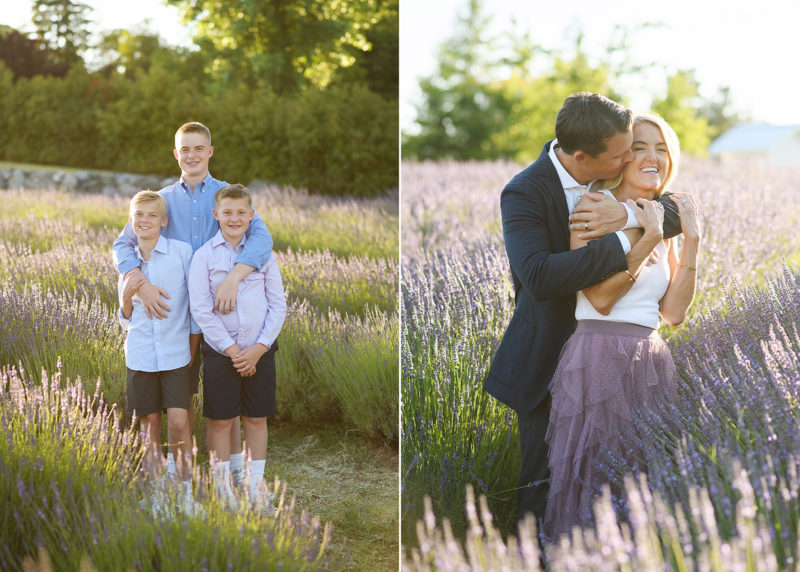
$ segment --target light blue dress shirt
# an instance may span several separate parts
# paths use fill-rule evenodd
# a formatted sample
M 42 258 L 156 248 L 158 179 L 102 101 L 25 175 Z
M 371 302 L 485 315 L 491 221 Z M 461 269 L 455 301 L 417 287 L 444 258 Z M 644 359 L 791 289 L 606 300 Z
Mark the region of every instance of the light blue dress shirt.
M 208 174 L 203 181 L 199 182 L 193 192 L 182 177 L 172 185 L 158 191 L 166 199 L 168 221 L 166 227 L 162 229 L 162 236 L 190 243 L 193 252 L 214 236 L 219 229 L 219 224 L 213 216 L 214 194 L 229 183 L 217 180 Z M 258 269 L 270 258 L 273 244 L 273 240 L 262 219 L 256 214 L 247 233 L 247 247 L 239 254 L 236 261 Z M 138 241 L 129 222 L 113 245 L 114 262 L 120 274 L 124 274 L 140 265 L 134 249 Z
M 152 372 L 173 370 L 188 364 L 191 358 L 189 340 L 189 333 L 201 333 L 198 327 L 195 332 L 190 325 L 188 285 L 188 277 L 193 253 L 190 245 L 161 235 L 149 259 L 144 261 L 137 245 L 134 251 L 139 266 L 149 282 L 165 290 L 170 297 L 169 302 L 171 310 L 165 319 L 148 319 L 139 296 L 134 294 L 132 316 L 126 319 L 118 312 L 119 322 L 127 333 L 125 344 L 126 366 L 132 370 Z M 119 277 L 118 290 L 121 295 L 124 283 L 123 275 Z

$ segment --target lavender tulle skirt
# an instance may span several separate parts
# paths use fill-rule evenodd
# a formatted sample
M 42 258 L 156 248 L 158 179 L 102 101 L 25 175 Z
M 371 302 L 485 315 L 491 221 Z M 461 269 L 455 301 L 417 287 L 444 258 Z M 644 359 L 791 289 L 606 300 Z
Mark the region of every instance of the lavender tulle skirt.
M 546 438 L 549 448 L 550 486 L 543 531 L 553 539 L 571 530 L 572 526 L 591 524 L 593 504 L 602 486 L 609 481 L 601 466 L 611 455 L 629 460 L 635 468 L 638 455 L 624 435 L 632 430 L 637 411 L 647 409 L 656 413 L 665 402 L 677 399 L 677 384 L 674 365 L 669 349 L 654 329 L 632 324 L 597 320 L 580 320 L 576 329 L 563 348 L 551 385 L 552 406 Z

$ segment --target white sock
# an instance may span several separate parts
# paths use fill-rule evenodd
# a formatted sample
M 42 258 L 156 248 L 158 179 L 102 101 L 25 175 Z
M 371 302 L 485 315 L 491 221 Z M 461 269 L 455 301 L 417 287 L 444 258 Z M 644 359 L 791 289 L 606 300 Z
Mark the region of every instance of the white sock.
M 249 462 L 250 468 L 250 478 L 249 489 L 250 497 L 254 498 L 263 485 L 263 478 L 265 467 L 265 460 L 254 460 Z
M 172 451 L 167 454 L 167 459 L 168 463 L 167 468 L 167 473 L 173 475 L 177 475 L 176 465 Z
M 213 476 L 215 487 L 219 491 L 224 494 L 233 495 L 233 492 L 230 485 L 230 461 L 221 462 L 221 460 L 218 464 Z
M 231 472 L 242 469 L 243 463 L 243 455 L 240 451 L 240 453 L 232 454 L 230 456 L 230 468 Z

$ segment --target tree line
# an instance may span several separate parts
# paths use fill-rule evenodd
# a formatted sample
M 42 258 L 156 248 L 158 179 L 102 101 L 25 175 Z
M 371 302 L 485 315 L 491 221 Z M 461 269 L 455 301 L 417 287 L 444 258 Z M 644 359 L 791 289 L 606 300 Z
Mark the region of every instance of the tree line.
M 601 93 L 625 105 L 629 101 L 622 89 L 626 78 L 654 71 L 656 64 L 636 64 L 632 56 L 631 40 L 639 30 L 616 29 L 604 54 L 590 58 L 583 46 L 583 35 L 578 33 L 572 55 L 568 57 L 534 43 L 528 34 L 511 33 L 500 37 L 491 36 L 490 17 L 484 14 L 480 0 L 470 0 L 467 14 L 459 18 L 455 33 L 440 46 L 437 71 L 419 82 L 423 98 L 417 107 L 416 130 L 402 135 L 403 156 L 423 159 L 489 160 L 507 158 L 527 162 L 538 156 L 544 143 L 554 137 L 555 115 L 566 97 L 577 90 Z M 664 117 L 676 131 L 683 151 L 691 155 L 703 156 L 712 140 L 744 118 L 732 109 L 729 87 L 720 88 L 713 99 L 702 99 L 693 69 L 672 72 L 661 96 L 653 99 L 650 110 Z
M 216 151 L 211 172 L 230 181 L 264 180 L 326 194 L 372 196 L 398 186 L 398 0 L 226 0 L 169 0 L 195 30 L 192 48 L 174 47 L 149 31 L 111 30 L 92 41 L 89 31 L 91 7 L 71 0 L 33 0 L 32 33 L 0 25 L 0 160 L 153 174 L 172 175 L 176 170 L 170 150 L 175 129 L 185 121 L 198 120 L 210 126 Z

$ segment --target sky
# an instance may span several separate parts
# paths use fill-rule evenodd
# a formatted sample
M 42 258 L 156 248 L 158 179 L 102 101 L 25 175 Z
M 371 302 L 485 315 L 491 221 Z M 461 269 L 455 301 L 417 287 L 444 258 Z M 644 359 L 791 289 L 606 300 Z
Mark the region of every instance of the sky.
M 735 107 L 755 120 L 779 125 L 800 124 L 800 78 L 795 61 L 800 53 L 800 35 L 795 26 L 800 19 L 800 3 L 793 0 L 762 0 L 740 3 L 716 0 L 675 0 L 645 3 L 631 0 L 572 0 L 568 2 L 533 0 L 483 0 L 484 11 L 492 16 L 495 32 L 502 33 L 509 30 L 514 20 L 518 30 L 528 31 L 535 42 L 549 49 L 565 49 L 572 45 L 579 29 L 584 33 L 584 48 L 598 54 L 609 42 L 613 28 L 620 24 L 632 29 L 645 22 L 663 23 L 662 27 L 648 30 L 636 36 L 634 55 L 641 62 L 655 61 L 671 72 L 681 69 L 695 69 L 703 97 L 713 97 L 720 86 L 730 86 Z M 467 13 L 468 0 L 400 0 L 400 119 L 403 130 L 413 129 L 414 104 L 419 102 L 418 79 L 435 73 L 438 47 L 451 35 L 458 15 Z M 191 45 L 191 30 L 180 23 L 178 9 L 164 6 L 163 0 L 137 0 L 133 2 L 114 0 L 81 0 L 94 8 L 91 31 L 147 26 L 173 45 Z M 624 90 L 635 110 L 645 110 L 654 95 L 661 95 L 666 87 L 666 75 L 652 72 Z M 0 13 L 0 23 L 32 31 L 30 0 L 6 1 Z
M 94 8 L 89 15 L 92 22 L 89 28 L 92 33 L 117 29 L 134 29 L 144 25 L 145 20 L 149 19 L 146 29 L 157 32 L 169 45 L 191 46 L 191 29 L 181 23 L 178 8 L 165 6 L 162 0 L 137 0 L 133 1 L 105 0 L 77 0 Z M 0 13 L 0 24 L 8 25 L 23 31 L 33 31 L 31 4 L 31 0 L 6 0 Z
M 734 107 L 757 121 L 779 125 L 800 124 L 800 77 L 796 62 L 800 52 L 800 31 L 796 28 L 800 17 L 800 3 L 795 0 L 763 0 L 739 2 L 712 0 L 674 0 L 658 2 L 575 0 L 564 2 L 533 0 L 483 0 L 483 12 L 492 16 L 494 30 L 501 34 L 512 29 L 512 20 L 516 21 L 517 30 L 527 30 L 534 42 L 548 49 L 563 50 L 573 45 L 578 29 L 584 33 L 584 48 L 590 53 L 600 53 L 608 44 L 616 24 L 632 29 L 646 22 L 661 23 L 662 27 L 646 30 L 635 36 L 633 54 L 639 62 L 653 61 L 666 67 L 668 72 L 693 68 L 703 97 L 713 97 L 721 86 L 729 86 Z M 419 102 L 418 79 L 435 74 L 438 49 L 442 42 L 452 35 L 457 17 L 467 15 L 469 0 L 400 0 L 400 71 L 401 129 L 413 131 L 414 104 Z M 649 73 L 624 90 L 634 111 L 646 111 L 654 95 L 662 95 L 666 88 L 666 74 Z

